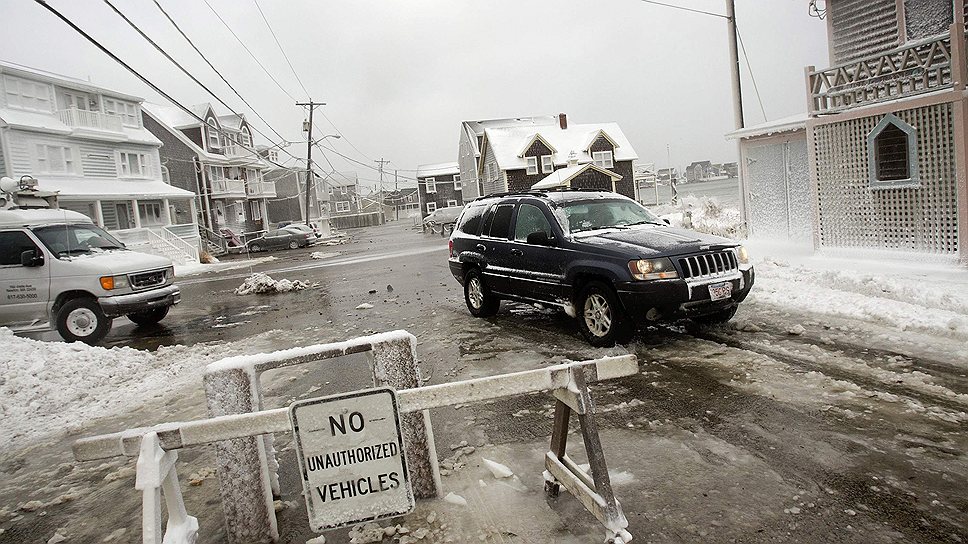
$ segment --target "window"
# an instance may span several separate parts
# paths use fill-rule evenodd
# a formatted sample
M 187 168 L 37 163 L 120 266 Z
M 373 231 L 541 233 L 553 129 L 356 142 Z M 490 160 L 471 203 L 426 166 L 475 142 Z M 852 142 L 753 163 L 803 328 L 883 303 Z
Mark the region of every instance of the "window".
M 164 221 L 162 215 L 162 208 L 160 202 L 138 202 L 138 211 L 142 226 L 152 226 L 163 225 Z
M 5 75 L 3 81 L 7 105 L 13 108 L 36 111 L 52 112 L 51 104 L 50 85 Z
M 250 217 L 251 220 L 261 220 L 262 216 L 262 210 L 260 201 L 249 201 Z
M 551 155 L 545 155 L 541 157 L 542 173 L 548 174 L 554 172 L 554 164 Z
M 454 186 L 455 190 L 460 190 L 462 189 L 461 180 L 460 174 L 456 174 L 453 176 Z
M 124 102 L 112 99 L 106 98 L 103 101 L 104 113 L 116 115 L 121 117 L 123 125 L 136 128 L 140 127 L 138 108 L 136 104 Z
M 76 173 L 75 151 L 70 147 L 41 144 L 36 144 L 35 148 L 37 168 L 38 172 L 43 173 L 64 173 L 62 174 Z
M 268 153 L 268 157 L 269 161 L 274 162 L 278 162 L 278 151 L 276 150 L 269 150 Z
M 489 236 L 495 238 L 507 239 L 510 232 L 510 222 L 514 206 L 513 204 L 506 204 L 497 206 L 489 230 Z
M 592 153 L 592 156 L 594 165 L 604 168 L 611 168 L 614 166 L 613 161 L 613 156 L 612 151 L 598 151 Z
M 527 166 L 526 173 L 530 175 L 538 174 L 538 161 L 537 157 L 526 157 Z
M 346 212 L 350 211 L 350 202 L 346 201 L 339 201 L 335 203 L 336 205 L 336 211 L 339 212 Z
M 919 168 L 917 154 L 917 130 L 893 114 L 887 114 L 867 136 L 868 147 L 869 179 L 871 188 L 910 187 L 919 185 Z
M 518 213 L 515 226 L 514 239 L 518 241 L 526 242 L 528 235 L 537 232 L 545 232 L 549 238 L 552 237 L 552 231 L 550 223 L 540 208 L 530 204 L 521 204 Z
M 8 232 L 0 232 L 0 266 L 16 265 L 21 266 L 21 254 L 26 251 L 34 250 L 38 249 L 36 245 L 27 234 L 21 231 L 12 231 Z
M 170 184 L 170 174 L 168 168 L 164 166 L 161 166 L 161 177 L 162 179 L 166 184 Z
M 428 214 L 429 213 L 433 213 L 437 209 L 436 207 L 436 203 L 434 202 L 428 202 L 426 206 Z
M 250 134 L 247 127 L 243 127 L 240 138 L 241 140 L 241 144 L 246 147 L 251 146 L 251 139 Z
M 425 178 L 426 190 L 427 193 L 436 193 L 436 182 L 434 177 Z
M 147 154 L 127 152 L 119 152 L 118 157 L 120 165 L 120 177 L 150 178 L 152 173 L 151 170 L 150 159 Z
M 347 187 L 345 186 L 341 186 L 340 189 L 340 191 L 342 195 L 346 195 L 347 193 Z
M 447 200 L 447 207 L 454 207 L 458 206 L 457 200 L 451 199 L 452 200 Z
M 208 166 L 209 174 L 209 180 L 213 181 L 225 179 L 225 168 L 218 166 Z
M 464 211 L 459 219 L 460 224 L 458 228 L 459 231 L 467 234 L 476 235 L 481 222 L 482 217 L 487 206 L 482 205 L 469 205 Z
M 334 188 L 331 186 L 329 186 L 328 189 L 328 194 L 332 196 L 333 194 L 334 196 Z
M 208 126 L 207 128 L 208 134 L 208 142 L 210 148 L 221 148 L 217 124 L 213 118 L 209 118 L 207 122 Z

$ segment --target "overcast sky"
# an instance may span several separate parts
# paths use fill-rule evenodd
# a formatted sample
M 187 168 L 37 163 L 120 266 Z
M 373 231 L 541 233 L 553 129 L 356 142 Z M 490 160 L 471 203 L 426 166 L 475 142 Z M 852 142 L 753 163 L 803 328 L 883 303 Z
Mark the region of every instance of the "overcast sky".
M 367 164 L 383 156 L 407 178 L 418 164 L 456 161 L 460 120 L 567 113 L 570 122 L 619 122 L 642 161 L 665 167 L 668 143 L 674 165 L 683 166 L 694 160 L 735 161 L 736 147 L 722 136 L 733 128 L 725 19 L 629 0 L 588 1 L 560 0 L 410 0 L 393 2 L 369 0 L 257 0 L 312 98 L 329 104 L 322 110 L 346 138 L 327 141 L 342 153 Z M 803 66 L 828 64 L 824 22 L 807 15 L 808 0 L 736 0 L 738 23 L 768 120 L 802 112 L 806 105 Z M 0 0 L 0 59 L 64 74 L 164 103 L 163 99 L 42 7 L 30 0 Z M 215 66 L 265 119 L 290 141 L 305 140 L 300 126 L 305 114 L 254 61 L 202 0 L 158 0 Z M 48 0 L 56 8 L 185 105 L 216 101 L 174 67 L 100 0 Z M 226 102 L 246 115 L 259 129 L 278 140 L 200 58 L 150 0 L 112 0 L 131 19 Z M 288 93 L 301 101 L 306 97 L 260 15 L 254 0 L 207 0 Z M 743 59 L 743 82 L 747 126 L 764 121 Z M 357 170 L 365 184 L 377 179 L 378 173 L 330 154 L 332 162 L 339 170 Z M 702 10 L 724 13 L 724 0 L 664 0 Z M 329 121 L 319 117 L 317 138 L 335 131 Z M 304 158 L 306 145 L 293 144 L 287 150 Z M 330 168 L 316 153 L 314 158 L 325 171 Z

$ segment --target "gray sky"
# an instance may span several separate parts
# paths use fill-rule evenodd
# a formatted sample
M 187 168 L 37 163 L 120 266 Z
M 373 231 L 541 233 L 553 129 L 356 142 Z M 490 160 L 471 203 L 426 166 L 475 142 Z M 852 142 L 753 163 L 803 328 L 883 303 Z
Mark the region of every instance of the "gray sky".
M 735 161 L 736 146 L 722 137 L 733 128 L 725 20 L 630 0 L 579 2 L 572 0 L 491 0 L 484 2 L 449 0 L 374 1 L 258 0 L 308 91 L 344 135 L 345 140 L 328 140 L 339 152 L 369 164 L 382 156 L 409 178 L 417 164 L 456 161 L 460 120 L 567 113 L 571 122 L 619 122 L 643 162 L 666 166 L 666 144 L 677 167 L 695 160 Z M 767 116 L 771 120 L 805 110 L 804 65 L 828 65 L 824 22 L 807 16 L 807 0 L 737 0 L 737 19 Z M 30 0 L 0 0 L 0 55 L 1 59 L 72 76 L 163 103 L 160 97 L 43 8 Z M 302 141 L 301 122 L 305 115 L 240 46 L 202 0 L 158 0 L 234 87 L 288 140 Z M 48 0 L 54 6 L 185 105 L 215 101 L 167 61 L 99 0 Z M 115 4 L 215 92 L 267 134 L 273 135 L 205 64 L 163 16 L 152 0 L 114 0 Z M 301 100 L 306 98 L 261 18 L 253 0 L 207 0 L 290 94 Z M 764 121 L 743 60 L 743 80 L 747 125 Z M 702 10 L 724 13 L 724 0 L 664 0 Z M 336 169 L 357 170 L 365 184 L 377 179 L 379 174 L 330 154 Z M 326 134 L 334 132 L 328 120 L 319 117 L 318 127 Z M 305 144 L 288 147 L 294 155 L 305 156 Z M 324 170 L 329 166 L 315 153 Z

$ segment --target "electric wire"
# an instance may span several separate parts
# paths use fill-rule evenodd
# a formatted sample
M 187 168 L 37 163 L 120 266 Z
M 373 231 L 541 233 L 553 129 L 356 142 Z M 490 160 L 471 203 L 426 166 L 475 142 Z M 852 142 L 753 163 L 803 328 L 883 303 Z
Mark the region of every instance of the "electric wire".
M 644 3 L 667 7 L 680 10 L 697 13 L 713 16 L 726 19 L 730 18 L 725 15 L 686 7 L 657 1 L 655 0 L 639 0 Z
M 257 0 L 253 0 L 265 24 L 273 38 L 276 44 L 286 61 L 296 80 L 304 92 L 307 98 L 309 98 L 310 94 L 299 77 L 291 62 L 291 61 L 283 48 Z
M 758 103 L 765 122 L 768 120 L 763 103 L 754 74 L 753 73 L 751 64 L 749 60 L 741 34 L 738 26 L 736 26 L 736 33 L 745 60 L 748 73 L 753 84 L 754 92 L 757 98 Z M 735 20 L 734 25 L 735 27 Z

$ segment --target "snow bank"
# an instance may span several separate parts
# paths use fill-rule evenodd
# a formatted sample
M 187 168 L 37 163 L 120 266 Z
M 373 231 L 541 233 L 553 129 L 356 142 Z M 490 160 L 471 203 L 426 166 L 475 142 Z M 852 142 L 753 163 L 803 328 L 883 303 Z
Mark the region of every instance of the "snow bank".
M 673 226 L 691 229 L 701 232 L 735 239 L 745 237 L 745 229 L 742 224 L 739 210 L 722 205 L 717 199 L 709 197 L 698 197 L 690 195 L 681 198 L 676 205 L 668 204 L 652 208 L 651 211 L 670 221 Z
M 15 336 L 9 329 L 0 328 L 0 424 L 1 450 L 29 438 L 70 430 L 90 420 L 123 413 L 152 399 L 164 397 L 181 388 L 199 386 L 201 372 L 206 363 L 223 357 L 228 353 L 244 351 L 239 345 L 208 345 L 161 347 L 155 353 L 124 347 L 104 348 L 77 343 L 45 342 Z
M 245 280 L 235 291 L 235 295 L 262 294 L 268 294 L 295 291 L 307 289 L 310 285 L 299 280 L 294 281 L 286 279 L 276 280 L 264 273 L 254 273 Z

